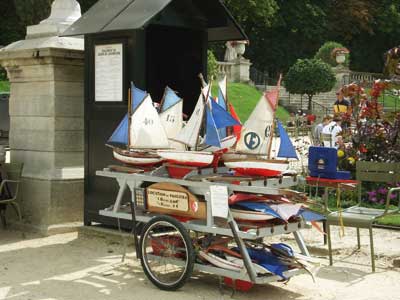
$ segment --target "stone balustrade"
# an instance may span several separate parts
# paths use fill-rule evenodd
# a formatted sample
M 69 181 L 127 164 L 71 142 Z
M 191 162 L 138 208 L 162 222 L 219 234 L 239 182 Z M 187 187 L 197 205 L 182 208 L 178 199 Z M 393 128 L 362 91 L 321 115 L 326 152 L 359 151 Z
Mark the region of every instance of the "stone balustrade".
M 218 77 L 221 78 L 227 76 L 228 82 L 244 82 L 246 83 L 250 81 L 250 68 L 251 64 L 249 60 L 243 58 L 239 58 L 232 61 L 226 62 L 217 62 Z
M 343 84 L 349 84 L 353 82 L 364 84 L 370 87 L 375 80 L 384 78 L 384 75 L 381 73 L 374 73 L 360 72 L 350 71 L 349 75 L 343 77 Z

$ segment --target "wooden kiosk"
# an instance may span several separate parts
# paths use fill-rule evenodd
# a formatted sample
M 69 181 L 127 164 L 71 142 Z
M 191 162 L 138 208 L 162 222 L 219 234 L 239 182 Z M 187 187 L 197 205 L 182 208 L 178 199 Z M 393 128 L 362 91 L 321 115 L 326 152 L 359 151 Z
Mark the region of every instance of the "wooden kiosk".
M 63 36 L 85 36 L 85 193 L 84 218 L 85 226 L 95 222 L 107 225 L 116 225 L 115 219 L 99 216 L 99 210 L 112 204 L 115 195 L 118 191 L 118 186 L 103 177 L 96 176 L 95 172 L 113 163 L 112 151 L 104 145 L 127 110 L 127 96 L 129 83 L 133 81 L 135 85 L 151 94 L 153 101 L 160 101 L 166 84 L 177 91 L 184 100 L 184 112 L 190 114 L 195 104 L 200 87 L 198 73 L 207 74 L 207 54 L 208 42 L 231 40 L 243 40 L 248 39 L 222 2 L 218 0 L 100 0 L 65 32 Z M 128 221 L 124 226 L 129 226 Z

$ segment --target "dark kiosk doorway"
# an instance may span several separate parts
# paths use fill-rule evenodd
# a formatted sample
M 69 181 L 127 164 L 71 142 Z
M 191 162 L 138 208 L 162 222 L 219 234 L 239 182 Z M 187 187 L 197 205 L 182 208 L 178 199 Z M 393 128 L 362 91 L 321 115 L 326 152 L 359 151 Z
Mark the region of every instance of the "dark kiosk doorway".
M 146 59 L 147 69 L 146 71 L 148 92 L 151 94 L 153 101 L 159 102 L 162 97 L 165 87 L 168 86 L 178 92 L 179 96 L 184 99 L 184 113 L 190 114 L 197 100 L 200 89 L 199 73 L 204 73 L 204 60 L 207 54 L 203 50 L 204 33 L 200 31 L 190 30 L 182 28 L 174 28 L 163 26 L 150 26 L 147 30 L 147 37 L 146 41 L 147 47 Z
M 105 144 L 127 111 L 127 101 L 129 82 L 134 82 L 136 86 L 150 93 L 153 101 L 159 102 L 167 85 L 179 93 L 184 100 L 184 112 L 190 116 L 200 91 L 199 73 L 207 74 L 207 54 L 208 42 L 232 40 L 243 40 L 247 38 L 224 5 L 221 0 L 100 0 L 65 32 L 62 36 L 85 36 L 85 154 L 84 158 L 85 178 L 84 221 L 86 226 L 95 223 L 116 226 L 116 220 L 99 215 L 99 211 L 113 204 L 119 188 L 115 181 L 96 176 L 97 171 L 117 162 L 113 159 L 112 152 Z M 119 85 L 120 93 L 118 99 L 109 99 L 103 96 L 100 102 L 96 93 L 96 60 L 100 48 L 110 47 L 118 50 L 122 64 L 120 72 L 117 76 L 122 78 Z M 103 79 L 115 73 L 103 71 Z M 122 226 L 129 227 L 129 222 L 121 222 Z

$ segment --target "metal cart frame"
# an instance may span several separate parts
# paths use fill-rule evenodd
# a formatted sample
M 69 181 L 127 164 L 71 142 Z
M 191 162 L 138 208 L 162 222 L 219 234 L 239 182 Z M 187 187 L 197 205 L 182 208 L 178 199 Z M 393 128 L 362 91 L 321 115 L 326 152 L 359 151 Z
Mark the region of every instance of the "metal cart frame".
M 186 229 L 198 232 L 233 237 L 237 244 L 243 257 L 245 267 L 241 273 L 212 266 L 195 263 L 194 270 L 247 281 L 257 284 L 265 284 L 270 282 L 282 280 L 281 276 L 273 275 L 257 275 L 245 246 L 244 240 L 255 240 L 274 235 L 293 233 L 302 254 L 309 257 L 309 253 L 299 230 L 311 227 L 303 221 L 286 224 L 241 231 L 229 210 L 228 221 L 229 227 L 220 227 L 215 224 L 211 211 L 211 200 L 210 185 L 217 185 L 226 186 L 229 194 L 233 192 L 247 192 L 251 193 L 275 195 L 279 194 L 279 190 L 286 189 L 297 184 L 297 178 L 293 176 L 284 176 L 280 178 L 267 178 L 259 180 L 245 181 L 235 184 L 210 180 L 213 175 L 226 174 L 229 170 L 225 168 L 195 170 L 188 174 L 182 179 L 175 179 L 169 178 L 168 173 L 165 167 L 161 167 L 151 172 L 130 174 L 113 171 L 107 167 L 102 171 L 97 171 L 96 175 L 115 179 L 119 185 L 119 191 L 113 207 L 102 210 L 98 213 L 103 216 L 146 223 L 159 214 L 146 212 L 136 207 L 135 190 L 141 187 L 142 183 L 174 183 L 184 187 L 194 194 L 203 195 L 206 201 L 207 215 L 207 220 L 194 220 L 182 223 Z M 121 210 L 122 198 L 127 189 L 131 191 L 132 206 L 137 208 L 131 212 Z M 303 273 L 302 269 L 293 269 L 284 273 L 287 278 Z M 180 264 L 179 262 L 172 259 L 172 263 Z

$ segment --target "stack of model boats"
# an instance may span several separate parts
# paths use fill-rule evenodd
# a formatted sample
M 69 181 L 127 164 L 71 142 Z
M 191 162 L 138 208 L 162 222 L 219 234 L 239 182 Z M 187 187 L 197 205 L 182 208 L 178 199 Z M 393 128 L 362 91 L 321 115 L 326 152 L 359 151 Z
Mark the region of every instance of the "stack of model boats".
M 318 263 L 318 261 L 310 257 L 296 253 L 289 245 L 281 243 L 268 245 L 264 244 L 247 246 L 247 250 L 252 261 L 253 266 L 257 274 L 262 276 L 272 274 L 280 276 L 280 277 L 285 280 L 289 279 L 284 275 L 288 270 L 296 268 L 300 269 L 304 269 L 313 276 L 312 270 Z M 237 247 L 231 247 L 227 244 L 221 244 L 217 245 L 212 245 L 205 249 L 200 250 L 198 254 L 200 261 L 206 264 L 210 264 L 217 267 L 232 271 L 241 272 L 245 271 L 244 261 Z
M 296 152 L 285 130 L 280 122 L 275 120 L 275 116 L 279 95 L 279 83 L 277 89 L 266 93 L 261 98 L 247 121 L 242 127 L 232 106 L 228 101 L 226 78 L 219 83 L 218 98 L 214 100 L 211 96 L 211 85 L 205 83 L 201 91 L 194 110 L 189 120 L 184 124 L 182 116 L 183 100 L 177 96 L 175 92 L 167 87 L 160 105 L 159 111 L 155 108 L 149 94 L 139 89 L 132 84 L 128 105 L 128 112 L 112 135 L 107 144 L 112 147 L 115 159 L 127 164 L 142 168 L 149 168 L 161 163 L 165 163 L 170 172 L 171 177 L 182 177 L 194 168 L 215 167 L 222 163 L 240 175 L 269 177 L 282 175 L 289 167 L 289 158 L 297 158 Z M 274 138 L 276 124 L 279 132 L 280 139 Z M 279 149 L 273 159 L 271 154 L 276 145 Z M 174 172 L 177 168 L 181 172 Z
M 303 203 L 297 203 L 289 199 L 282 195 L 259 195 L 244 193 L 235 193 L 229 197 L 229 204 L 233 217 L 238 221 L 242 221 L 259 223 L 261 222 L 265 225 L 266 223 L 275 224 L 289 223 L 293 221 L 297 221 L 301 219 L 305 221 L 313 222 L 325 219 L 322 215 L 315 213 L 307 208 Z

